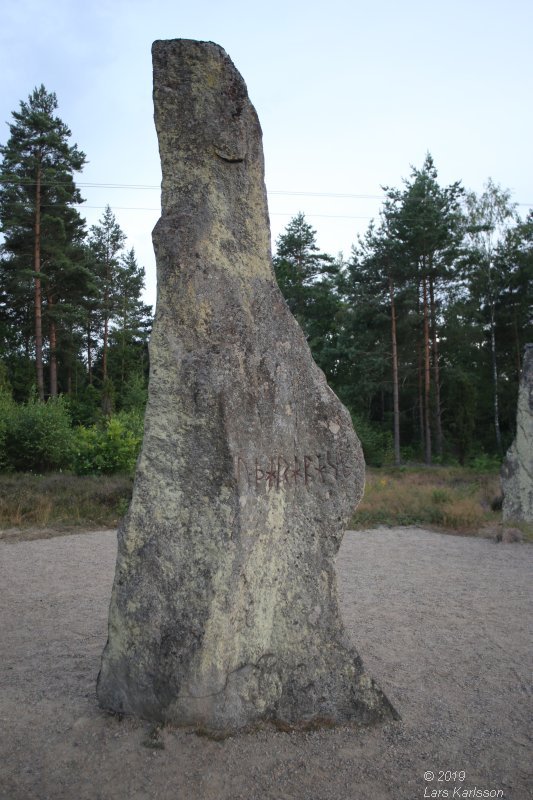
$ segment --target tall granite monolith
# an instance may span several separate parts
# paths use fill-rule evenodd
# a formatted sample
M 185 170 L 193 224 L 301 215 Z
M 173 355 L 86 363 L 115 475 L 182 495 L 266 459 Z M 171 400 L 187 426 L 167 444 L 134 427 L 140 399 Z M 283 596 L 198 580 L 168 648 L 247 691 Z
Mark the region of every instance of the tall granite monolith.
M 503 496 L 503 520 L 511 520 L 533 522 L 533 344 L 527 344 L 525 348 L 518 397 L 516 425 L 516 436 L 506 455 L 501 474 Z
M 313 361 L 304 336 L 279 291 L 273 274 L 260 126 L 243 80 L 222 48 L 212 43 L 175 40 L 155 42 L 153 49 L 155 117 L 162 167 L 162 215 L 153 234 L 158 270 L 157 312 L 150 345 L 151 369 L 144 438 L 129 512 L 119 531 L 119 548 L 109 616 L 109 631 L 97 687 L 100 704 L 107 709 L 217 732 L 231 731 L 266 720 L 296 726 L 393 718 L 395 711 L 364 669 L 344 630 L 338 610 L 334 560 L 348 521 L 363 492 L 365 461 L 349 415 Z

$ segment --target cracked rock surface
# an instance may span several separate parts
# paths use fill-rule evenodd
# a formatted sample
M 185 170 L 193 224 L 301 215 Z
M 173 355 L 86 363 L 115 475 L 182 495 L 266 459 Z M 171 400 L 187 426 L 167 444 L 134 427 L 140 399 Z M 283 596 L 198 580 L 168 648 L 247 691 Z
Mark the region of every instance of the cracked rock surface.
M 533 522 L 533 344 L 527 344 L 524 353 L 522 372 L 519 389 L 517 412 L 517 427 L 515 440 L 507 453 L 501 474 L 502 486 L 504 496 L 503 505 L 503 519 Z
M 391 705 L 364 670 L 360 658 L 347 639 L 338 610 L 334 560 L 349 519 L 363 492 L 365 461 L 348 412 L 330 390 L 276 284 L 272 268 L 260 125 L 243 80 L 222 48 L 211 43 L 177 40 L 153 43 L 155 117 L 162 165 L 162 216 L 153 232 L 158 272 L 157 312 L 150 346 L 151 373 L 143 443 L 130 510 L 120 531 L 116 571 L 109 615 L 109 632 L 98 682 L 98 699 L 104 708 L 209 731 L 233 731 L 266 720 L 297 727 L 354 721 L 366 723 L 395 716 Z

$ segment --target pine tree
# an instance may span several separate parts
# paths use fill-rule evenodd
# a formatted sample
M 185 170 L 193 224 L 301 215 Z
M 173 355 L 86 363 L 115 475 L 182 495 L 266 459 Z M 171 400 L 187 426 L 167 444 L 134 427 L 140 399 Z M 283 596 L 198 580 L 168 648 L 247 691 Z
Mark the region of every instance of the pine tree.
M 91 308 L 87 333 L 89 352 L 95 327 L 98 331 L 101 342 L 102 368 L 102 382 L 108 380 L 108 356 L 110 325 L 120 305 L 120 294 L 117 284 L 117 278 L 119 267 L 119 260 L 126 238 L 108 204 L 98 225 L 92 226 L 90 230 L 89 245 L 94 273 L 93 277 L 97 288 L 98 303 L 95 308 Z
M 329 255 L 321 253 L 316 243 L 316 232 L 306 220 L 304 214 L 300 212 L 289 223 L 284 232 L 278 237 L 273 265 L 278 284 L 291 311 L 303 329 L 315 359 L 330 381 L 334 383 L 337 365 L 336 318 L 340 308 L 340 299 L 335 288 L 339 272 L 339 264 Z
M 463 233 L 460 203 L 463 191 L 459 181 L 443 189 L 438 183 L 436 169 L 431 155 L 427 154 L 422 169 L 412 169 L 411 181 L 406 181 L 404 190 L 385 189 L 387 196 L 383 211 L 388 231 L 410 266 L 412 283 L 417 286 L 418 308 L 422 332 L 419 353 L 419 405 L 422 437 L 426 463 L 430 465 L 432 458 L 431 399 L 433 388 L 436 449 L 438 456 L 442 455 L 443 442 L 442 425 L 438 300 L 446 283 L 452 276 L 452 268 L 457 258 Z
M 20 106 L 20 110 L 12 114 L 14 122 L 9 125 L 10 137 L 6 145 L 1 147 L 0 224 L 4 237 L 2 270 L 8 277 L 7 285 L 14 312 L 27 322 L 31 305 L 33 322 L 32 333 L 38 395 L 42 401 L 45 396 L 44 365 L 43 351 L 46 328 L 48 332 L 50 358 L 50 393 L 57 394 L 57 297 L 55 288 L 60 282 L 60 273 L 71 260 L 73 243 L 79 239 L 84 225 L 73 207 L 83 201 L 72 176 L 83 168 L 86 156 L 76 146 L 69 143 L 71 131 L 54 113 L 58 106 L 56 95 L 48 92 L 42 84 Z
M 388 331 L 389 325 L 386 278 L 379 262 L 375 257 L 374 246 L 376 231 L 372 222 L 367 232 L 352 249 L 351 255 L 344 268 L 339 284 L 339 289 L 343 302 L 339 339 L 341 358 L 339 390 L 343 399 L 354 412 L 370 421 L 375 398 L 389 387 Z
M 276 279 L 291 311 L 305 331 L 306 323 L 309 318 L 313 297 L 312 286 L 321 278 L 328 274 L 335 260 L 330 256 L 320 252 L 316 242 L 316 231 L 306 222 L 304 214 L 300 212 L 289 222 L 284 232 L 278 238 L 276 245 L 276 252 L 273 262 Z
M 506 276 L 504 288 L 498 302 L 498 314 L 504 340 L 507 344 L 506 361 L 515 364 L 515 380 L 518 385 L 522 367 L 521 361 L 525 344 L 533 340 L 533 211 L 530 210 L 525 220 L 520 220 L 508 230 L 503 240 L 498 247 L 495 260 L 496 268 Z
M 467 221 L 467 247 L 464 267 L 470 295 L 475 308 L 479 309 L 488 329 L 492 383 L 493 421 L 496 446 L 499 453 L 503 452 L 500 421 L 500 385 L 498 363 L 497 318 L 499 298 L 505 286 L 506 272 L 499 269 L 496 263 L 498 251 L 512 226 L 517 223 L 516 205 L 511 202 L 511 194 L 489 179 L 481 195 L 471 192 L 466 195 Z
M 148 339 L 151 327 L 152 307 L 145 304 L 141 298 L 145 280 L 145 269 L 138 265 L 134 249 L 133 248 L 119 259 L 116 275 L 115 291 L 117 300 L 115 313 L 113 317 L 109 351 L 109 374 L 118 391 L 121 404 L 124 394 L 132 382 L 146 382 L 148 361 L 147 354 Z
M 401 432 L 400 397 L 400 377 L 406 378 L 406 358 L 401 364 L 401 341 L 411 339 L 410 319 L 406 310 L 409 306 L 409 285 L 405 275 L 406 268 L 402 251 L 387 227 L 386 220 L 382 219 L 378 226 L 372 221 L 366 233 L 354 247 L 344 275 L 342 294 L 346 308 L 341 337 L 343 359 L 347 361 L 352 387 L 350 391 L 341 390 L 347 396 L 352 395 L 350 405 L 365 415 L 369 422 L 378 422 L 382 427 L 387 424 L 392 398 L 392 422 L 395 464 L 400 464 L 400 436 Z M 365 405 L 360 405 L 365 397 Z

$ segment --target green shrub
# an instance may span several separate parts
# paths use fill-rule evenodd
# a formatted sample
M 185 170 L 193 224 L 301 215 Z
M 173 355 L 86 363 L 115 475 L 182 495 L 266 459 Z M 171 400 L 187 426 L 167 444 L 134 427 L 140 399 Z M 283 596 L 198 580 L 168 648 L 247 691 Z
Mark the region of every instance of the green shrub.
M 73 453 L 74 437 L 67 405 L 62 397 L 49 399 L 46 403 L 33 399 L 23 405 L 7 404 L 3 427 L 3 450 L 1 458 L 3 469 L 36 473 L 44 473 L 56 470 L 69 469 Z
M 12 399 L 11 394 L 5 387 L 0 387 L 0 472 L 10 471 L 11 468 L 8 455 L 6 448 L 7 434 L 8 430 L 12 427 L 12 419 L 15 407 L 14 401 Z
M 354 414 L 352 417 L 354 426 L 362 446 L 366 463 L 370 466 L 377 467 L 392 463 L 393 459 L 393 438 L 391 432 L 369 422 L 360 415 Z
M 121 408 L 125 411 L 135 411 L 139 413 L 143 413 L 146 405 L 148 392 L 146 380 L 143 375 L 134 372 L 127 381 L 122 390 L 121 397 Z
M 443 505 L 451 501 L 451 496 L 449 492 L 444 488 L 438 487 L 432 490 L 431 496 L 431 500 L 434 505 L 439 506 Z
M 121 412 L 108 418 L 100 424 L 87 428 L 79 426 L 76 430 L 76 443 L 74 461 L 74 471 L 79 475 L 124 473 L 129 475 L 133 474 L 142 441 L 143 429 L 143 416 L 138 412 Z
M 100 392 L 92 385 L 87 385 L 68 398 L 69 408 L 73 426 L 81 425 L 86 426 L 94 425 L 102 417 Z
M 481 453 L 469 460 L 468 465 L 469 468 L 478 472 L 494 472 L 500 469 L 502 461 L 499 456 Z

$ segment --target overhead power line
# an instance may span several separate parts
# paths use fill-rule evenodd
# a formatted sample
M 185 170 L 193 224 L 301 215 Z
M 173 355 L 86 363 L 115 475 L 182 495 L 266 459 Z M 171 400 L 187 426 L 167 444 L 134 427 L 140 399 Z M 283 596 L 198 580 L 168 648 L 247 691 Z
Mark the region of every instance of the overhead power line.
M 340 198 L 370 200 L 382 201 L 386 199 L 386 195 L 354 193 L 324 192 L 293 190 L 267 190 L 267 194 L 274 195 L 311 197 Z M 161 185 L 115 183 L 113 182 L 76 182 L 76 186 L 80 188 L 92 188 L 115 189 L 161 191 Z M 34 185 L 33 181 L 18 178 L 7 175 L 0 175 L 0 184 L 18 183 L 21 185 Z M 41 186 L 60 186 L 63 184 L 59 181 L 51 182 L 41 181 Z M 514 205 L 528 207 L 533 207 L 533 203 L 517 202 Z M 141 210 L 153 210 L 151 209 L 138 209 Z
M 370 219 L 373 218 L 369 216 L 347 215 L 335 215 L 316 213 L 306 213 L 305 217 L 315 217 L 337 219 Z M 111 205 L 112 210 L 128 210 L 141 211 L 160 212 L 162 207 L 124 207 L 113 205 Z M 105 206 L 91 206 L 84 204 L 75 204 L 78 208 L 82 209 L 100 210 L 105 208 Z M 293 216 L 294 212 L 269 212 L 269 216 Z
M 294 190 L 268 190 L 268 194 L 275 195 L 298 196 L 324 197 L 382 200 L 386 198 L 382 195 L 328 192 L 321 192 Z M 76 186 L 80 188 L 95 188 L 118 189 L 160 191 L 160 185 L 129 184 L 117 183 L 81 182 L 76 182 Z M 0 176 L 0 183 L 6 184 L 13 183 L 17 183 L 21 185 L 33 185 L 33 181 L 5 176 Z M 42 181 L 41 186 L 61 186 L 62 182 L 56 181 L 50 182 Z

